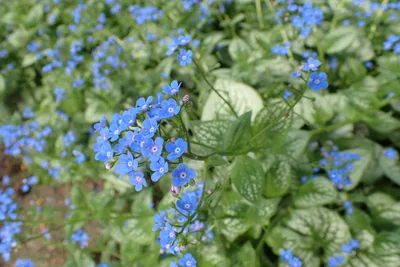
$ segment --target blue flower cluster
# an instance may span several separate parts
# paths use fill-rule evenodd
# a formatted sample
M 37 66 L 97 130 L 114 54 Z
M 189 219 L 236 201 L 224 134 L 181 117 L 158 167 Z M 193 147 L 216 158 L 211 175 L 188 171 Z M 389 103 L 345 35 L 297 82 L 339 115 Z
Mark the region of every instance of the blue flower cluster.
M 139 5 L 133 5 L 128 8 L 128 10 L 131 14 L 133 19 L 135 19 L 137 24 L 140 25 L 144 24 L 148 21 L 156 21 L 163 15 L 163 11 L 157 8 L 158 7 L 151 6 L 143 7 Z
M 298 257 L 294 256 L 293 255 L 291 249 L 281 250 L 280 255 L 281 259 L 286 262 L 288 267 L 300 267 L 302 266 L 302 262 L 301 261 Z
M 31 186 L 35 184 L 37 184 L 38 180 L 36 176 L 33 176 L 29 177 L 25 179 L 23 179 L 23 182 L 21 186 L 21 191 L 25 193 L 29 191 Z
M 115 36 L 110 36 L 106 41 L 96 48 L 93 52 L 93 57 L 94 61 L 92 65 L 93 83 L 96 89 L 109 89 L 111 85 L 107 78 L 111 73 L 119 70 L 126 68 L 127 64 L 125 61 L 120 59 L 120 57 L 124 50 L 122 45 L 117 43 Z
M 170 56 L 174 54 L 176 50 L 180 47 L 184 47 L 190 44 L 192 40 L 192 36 L 190 35 L 183 35 L 183 34 L 176 37 L 172 36 L 172 42 L 168 45 L 168 49 L 166 53 L 167 56 Z M 192 61 L 192 50 L 188 49 L 187 50 L 182 48 L 181 48 L 177 57 L 180 63 L 180 66 L 185 66 L 191 63 Z M 192 45 L 196 46 L 198 45 L 198 41 L 194 40 Z
M 160 136 L 160 122 L 163 120 L 169 120 L 179 114 L 182 105 L 184 101 L 177 102 L 178 98 L 175 96 L 179 91 L 181 84 L 174 80 L 170 85 L 164 86 L 163 92 L 174 97 L 164 100 L 163 93 L 158 93 L 156 98 L 151 97 L 138 99 L 135 106 L 125 111 L 121 114 L 116 113 L 112 115 L 112 119 L 108 125 L 104 116 L 94 127 L 95 131 L 99 132 L 100 134 L 94 147 L 96 154 L 95 159 L 104 162 L 109 169 L 115 164 L 115 171 L 121 178 L 128 174 L 130 183 L 134 185 L 137 191 L 141 191 L 143 187 L 148 186 L 144 173 L 148 165 L 152 172 L 151 181 L 156 182 L 169 171 L 169 165 L 179 164 L 172 172 L 172 185 L 179 188 L 186 185 L 195 178 L 196 174 L 194 170 L 190 168 L 184 163 L 175 161 L 180 159 L 187 149 L 187 142 L 181 138 L 172 138 L 165 145 L 165 152 L 164 145 L 165 140 Z M 166 159 L 163 155 L 167 154 Z
M 312 71 L 309 77 L 308 82 L 308 87 L 317 92 L 318 92 L 322 89 L 326 89 L 328 87 L 327 76 L 325 72 L 316 72 L 321 64 L 322 63 L 318 60 L 311 57 L 312 58 L 308 58 L 307 62 L 302 62 L 302 66 L 299 68 L 304 72 L 307 72 Z M 291 77 L 298 78 L 299 78 L 303 76 L 302 72 L 293 72 Z
M 295 4 L 295 0 L 288 0 L 286 1 L 280 1 L 281 3 L 285 3 L 286 6 L 278 9 L 275 15 L 276 22 L 280 24 L 284 22 L 286 17 L 291 17 L 291 22 L 294 27 L 300 29 L 300 35 L 306 38 L 310 35 L 312 27 L 321 25 L 324 18 L 322 10 L 320 8 L 313 6 L 313 2 L 305 2 L 302 6 Z
M 351 239 L 348 243 L 342 245 L 341 248 L 342 252 L 347 253 L 347 254 L 352 252 L 352 251 L 357 249 L 361 246 L 360 245 L 359 241 L 355 239 Z
M 72 242 L 77 243 L 79 243 L 82 250 L 85 246 L 89 245 L 88 244 L 89 237 L 88 235 L 83 229 L 78 229 L 72 234 L 71 238 Z
M 5 261 L 9 261 L 11 257 L 11 249 L 17 245 L 16 235 L 21 232 L 22 222 L 8 222 L 8 220 L 17 220 L 19 216 L 15 213 L 18 206 L 13 200 L 14 190 L 11 188 L 6 188 L 4 191 L 0 189 L 0 226 L 1 224 L 0 233 L 0 252 L 2 256 Z
M 7 124 L 0 127 L 0 136 L 2 140 L 5 147 L 5 154 L 13 156 L 24 156 L 26 161 L 30 162 L 30 151 L 33 150 L 37 152 L 43 152 L 47 143 L 46 138 L 51 134 L 52 130 L 49 126 L 40 127 L 39 123 L 35 120 L 30 122 L 27 122 L 21 125 L 15 125 Z M 30 112 L 28 113 L 26 109 L 23 115 L 26 118 L 30 118 L 34 114 Z
M 387 149 L 383 151 L 385 157 L 395 160 L 397 159 L 398 153 L 395 149 L 391 148 L 387 148 Z
M 283 45 L 277 45 L 271 48 L 271 53 L 279 55 L 284 56 L 288 55 L 291 44 L 290 42 L 284 42 Z
M 209 226 L 206 227 L 202 222 L 197 219 L 198 215 L 198 211 L 202 203 L 200 203 L 204 188 L 203 187 L 203 183 L 198 183 L 197 188 L 193 191 L 186 189 L 177 201 L 175 207 L 171 207 L 167 210 L 162 210 L 154 216 L 154 222 L 153 231 L 160 230 L 158 239 L 163 253 L 165 252 L 177 255 L 185 248 L 185 243 L 192 239 L 194 243 L 199 240 L 206 241 L 213 238 L 213 234 Z M 179 266 L 191 266 L 186 264 L 190 260 L 193 265 L 197 263 L 190 253 L 186 253 L 179 261 Z M 185 235 L 185 241 L 183 245 L 178 242 L 180 235 Z M 175 195 L 179 194 L 179 187 L 171 190 Z M 178 266 L 175 262 L 172 266 Z
M 400 54 L 400 36 L 392 34 L 387 38 L 383 44 L 383 49 L 385 50 L 389 50 L 393 49 L 393 52 L 396 54 Z
M 330 149 L 326 149 L 325 147 L 321 148 L 321 153 L 324 158 L 319 161 L 319 166 L 326 170 L 327 174 L 330 179 L 335 185 L 337 189 L 342 190 L 346 185 L 350 185 L 352 183 L 349 177 L 350 172 L 353 170 L 353 162 L 361 159 L 360 155 L 356 153 L 343 152 L 339 152 L 337 146 L 331 144 Z

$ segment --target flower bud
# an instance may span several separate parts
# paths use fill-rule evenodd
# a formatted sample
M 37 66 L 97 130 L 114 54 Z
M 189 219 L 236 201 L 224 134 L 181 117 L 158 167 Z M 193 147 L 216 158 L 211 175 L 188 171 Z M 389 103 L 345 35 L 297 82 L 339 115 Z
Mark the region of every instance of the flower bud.
M 109 170 L 110 169 L 112 168 L 112 164 L 109 162 L 108 162 L 105 164 L 105 168 Z
M 189 102 L 189 98 L 190 100 L 189 95 L 185 95 L 182 99 L 184 103 L 185 103 Z
M 171 192 L 174 196 L 178 196 L 180 191 L 180 187 L 173 186 L 172 185 L 170 190 Z
M 194 186 L 196 183 L 195 179 L 192 179 L 189 184 L 191 185 L 189 186 Z

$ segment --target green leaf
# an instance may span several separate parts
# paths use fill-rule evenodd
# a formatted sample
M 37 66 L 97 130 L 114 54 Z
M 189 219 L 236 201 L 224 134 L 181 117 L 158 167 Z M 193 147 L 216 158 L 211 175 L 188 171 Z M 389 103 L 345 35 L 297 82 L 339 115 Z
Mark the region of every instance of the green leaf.
M 22 63 L 22 67 L 27 67 L 33 64 L 37 61 L 37 56 L 33 54 L 26 54 L 23 58 Z
M 251 51 L 250 47 L 243 39 L 239 38 L 236 38 L 231 41 L 231 42 L 228 49 L 229 51 L 229 53 L 234 60 L 238 60 L 247 57 L 247 59 Z
M 252 120 L 255 116 L 263 107 L 263 101 L 257 91 L 245 84 L 230 80 L 222 79 L 218 79 L 215 83 L 215 88 L 233 107 L 233 108 L 239 116 L 249 111 L 252 111 Z M 201 119 L 204 121 L 214 120 L 216 118 L 227 118 L 231 119 L 235 118 L 228 106 L 214 91 L 212 91 L 204 104 Z
M 361 210 L 355 207 L 353 209 L 353 213 L 351 214 L 346 214 L 345 218 L 348 224 L 353 231 L 358 232 L 365 230 L 367 230 L 373 232 L 373 229 L 371 225 L 371 219 L 368 214 Z
M 347 58 L 345 62 L 341 66 L 339 70 L 339 75 L 342 80 L 343 83 L 347 84 L 351 84 L 361 79 L 366 75 L 367 71 L 365 67 L 358 59 L 352 58 Z
M 276 197 L 284 195 L 289 189 L 291 181 L 291 167 L 287 159 L 283 157 L 278 157 L 275 161 L 266 172 L 265 178 L 264 193 L 265 197 Z
M 241 150 L 247 144 L 249 139 L 251 135 L 250 131 L 251 117 L 251 111 L 250 111 L 240 116 L 236 121 L 235 121 L 230 124 L 228 130 L 224 136 L 223 142 L 223 146 L 224 150 L 229 151 L 237 152 Z
M 326 35 L 325 36 L 322 42 L 322 46 L 325 52 L 329 54 L 334 54 L 342 52 L 352 45 L 357 38 L 358 32 L 357 28 L 356 28 L 352 26 L 343 26 L 337 28 Z
M 400 235 L 399 231 L 395 232 L 383 232 L 378 234 L 375 239 L 373 246 L 375 252 L 381 259 L 385 264 L 380 266 L 393 267 L 397 267 L 400 261 Z
M 231 126 L 232 122 L 227 120 L 216 120 L 212 121 L 190 121 L 190 128 L 194 134 L 193 140 L 198 143 L 204 147 L 212 150 L 213 151 L 221 151 L 224 146 L 224 137 L 228 131 Z M 210 154 L 205 152 L 204 154 Z
M 197 263 L 199 267 L 212 267 L 231 266 L 230 261 L 224 250 L 222 246 L 218 246 L 214 244 L 203 244 L 205 245 L 200 245 L 196 259 L 198 259 Z
M 1 74 L 0 76 L 0 94 L 1 94 L 5 91 L 6 87 L 5 81 L 3 76 Z
M 8 42 L 13 46 L 16 48 L 20 48 L 25 47 L 26 43 L 27 43 L 29 34 L 28 33 L 26 30 L 21 29 L 14 31 L 8 38 Z
M 289 248 L 292 249 L 294 255 L 298 256 L 308 266 L 321 266 L 320 259 L 320 253 L 323 253 L 323 261 L 326 262 L 332 256 L 336 255 L 340 250 L 340 246 L 348 241 L 351 237 L 349 228 L 338 213 L 322 207 L 315 207 L 306 209 L 292 210 L 286 217 L 281 220 L 281 224 L 272 229 L 266 240 L 276 254 L 279 254 L 280 250 Z
M 240 195 L 245 199 L 251 202 L 256 202 L 261 196 L 264 183 L 264 175 L 263 170 L 261 165 L 258 161 L 247 156 L 240 156 L 235 159 L 235 161 L 231 176 L 232 183 Z
M 285 115 L 288 109 L 288 108 L 285 104 L 281 102 L 269 104 L 261 110 L 259 112 L 256 116 L 252 128 L 252 134 L 253 138 L 252 145 L 255 147 L 269 147 L 275 145 L 277 141 L 277 139 L 285 135 L 287 131 L 290 127 L 292 121 L 291 117 Z
M 221 211 L 219 214 L 221 217 L 217 222 L 218 229 L 225 237 L 229 242 L 233 242 L 236 238 L 243 234 L 250 228 L 252 224 L 246 216 L 249 207 L 246 201 L 237 193 L 232 191 L 224 192 L 224 193 L 220 202 Z
M 385 175 L 395 183 L 399 185 L 400 185 L 400 164 L 398 160 L 397 159 L 393 159 L 386 157 L 382 152 L 379 159 L 379 164 L 383 171 Z
M 338 197 L 337 191 L 335 187 L 331 181 L 324 177 L 317 177 L 300 186 L 293 199 L 296 206 L 301 207 L 307 207 L 314 206 L 323 205 L 336 202 Z
M 247 243 L 243 245 L 237 253 L 235 253 L 236 259 L 232 266 L 235 267 L 256 267 L 260 266 L 259 263 L 258 258 L 255 251 L 250 242 L 247 242 Z
M 367 204 L 372 213 L 376 219 L 400 226 L 400 202 L 396 202 L 391 196 L 380 192 L 376 192 L 368 196 Z

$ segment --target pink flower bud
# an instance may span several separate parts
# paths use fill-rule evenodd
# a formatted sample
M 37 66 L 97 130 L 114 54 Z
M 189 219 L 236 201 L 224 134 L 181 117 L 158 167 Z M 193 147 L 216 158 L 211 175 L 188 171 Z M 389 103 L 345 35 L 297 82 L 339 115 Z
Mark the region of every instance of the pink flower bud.
M 180 189 L 180 187 L 172 186 L 171 185 L 171 190 L 170 188 L 171 193 L 175 196 L 179 195 Z

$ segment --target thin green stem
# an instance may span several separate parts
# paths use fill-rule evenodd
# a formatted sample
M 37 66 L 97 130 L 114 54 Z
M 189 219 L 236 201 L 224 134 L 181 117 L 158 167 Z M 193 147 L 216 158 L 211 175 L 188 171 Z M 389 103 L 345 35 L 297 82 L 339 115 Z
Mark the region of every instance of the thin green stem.
M 314 37 L 315 35 L 317 49 L 321 63 L 321 68 L 322 70 L 325 65 L 325 58 L 324 51 L 322 47 L 321 41 L 318 29 L 317 28 L 315 32 L 314 33 Z
M 261 0 L 255 0 L 256 9 L 257 15 L 258 20 L 259 28 L 262 29 L 264 28 L 263 17 L 261 2 Z
M 368 36 L 369 39 L 371 40 L 374 36 L 377 30 L 378 23 L 380 23 L 381 18 L 384 12 L 384 11 L 383 7 L 387 5 L 389 1 L 390 0 L 382 0 L 380 8 L 377 13 L 377 15 L 372 26 L 371 25 L 371 30 Z
M 338 20 L 338 16 L 340 12 L 340 11 L 343 7 L 344 3 L 344 0 L 340 0 L 337 10 L 336 10 L 334 15 L 332 21 L 330 28 L 330 31 L 333 31 L 335 28 L 337 24 Z
M 213 85 L 211 83 L 207 78 L 204 70 L 197 61 L 198 60 L 193 59 L 193 63 L 194 63 L 205 81 L 214 92 L 223 100 L 225 104 L 227 104 L 232 113 L 234 114 L 237 119 L 239 117 L 237 113 L 236 112 L 233 107 L 225 97 L 220 94 L 217 89 L 215 89 Z

